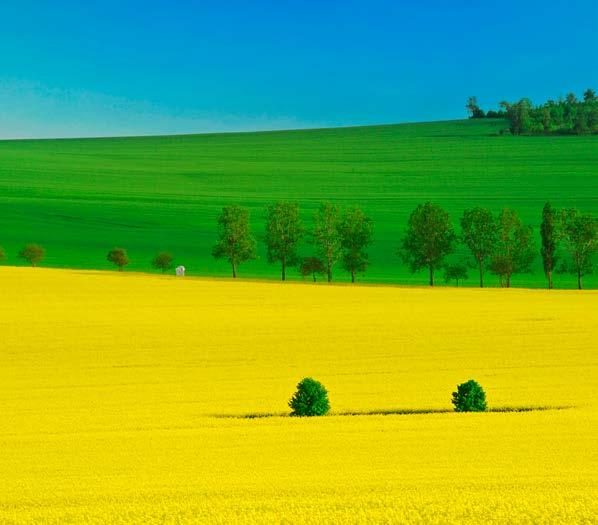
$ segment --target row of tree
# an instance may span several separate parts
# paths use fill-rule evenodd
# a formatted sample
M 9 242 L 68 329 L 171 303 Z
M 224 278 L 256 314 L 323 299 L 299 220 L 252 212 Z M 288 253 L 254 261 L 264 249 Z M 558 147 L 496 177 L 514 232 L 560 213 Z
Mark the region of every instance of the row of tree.
M 529 272 L 537 254 L 532 227 L 522 223 L 516 211 L 505 207 L 496 215 L 483 206 L 466 209 L 460 218 L 460 232 L 455 231 L 447 211 L 433 203 L 427 202 L 417 206 L 409 218 L 405 232 L 397 253 L 413 272 L 425 270 L 429 273 L 429 285 L 434 286 L 436 272 L 444 267 L 446 281 L 466 279 L 468 267 L 476 267 L 479 273 L 479 286 L 483 287 L 486 270 L 498 275 L 501 286 L 510 287 L 512 275 Z M 373 241 L 373 221 L 357 206 L 342 208 L 331 203 L 323 203 L 314 214 L 312 230 L 308 233 L 301 219 L 299 206 L 296 202 L 280 201 L 267 207 L 264 239 L 269 263 L 280 263 L 282 280 L 286 280 L 287 268 L 297 266 L 303 276 L 327 275 L 328 283 L 332 281 L 334 268 L 339 261 L 355 283 L 357 273 L 364 273 L 369 265 L 367 249 Z M 556 271 L 576 274 L 578 288 L 583 289 L 583 276 L 592 272 L 592 258 L 598 251 L 598 219 L 574 209 L 557 210 L 546 202 L 542 212 L 540 252 L 549 289 L 553 289 L 553 276 Z M 257 242 L 251 231 L 249 209 L 236 205 L 223 207 L 218 219 L 218 238 L 211 254 L 218 259 L 225 259 L 230 263 L 233 277 L 237 277 L 239 265 L 257 257 Z M 45 257 L 44 247 L 29 243 L 18 255 L 36 267 Z M 121 270 L 130 263 L 126 249 L 114 248 L 108 252 L 107 259 Z M 173 267 L 173 256 L 168 252 L 159 252 L 152 261 L 152 266 L 164 273 Z M 305 236 L 314 248 L 314 253 L 307 257 L 300 257 L 299 248 Z M 469 259 L 451 260 L 460 243 L 469 251 Z M 0 247 L 0 261 L 7 257 Z
M 130 262 L 128 252 L 123 248 L 114 248 L 107 253 L 106 259 L 117 267 L 121 272 Z M 169 252 L 160 252 L 152 259 L 151 264 L 153 267 L 159 270 L 164 274 L 173 267 L 174 256 Z
M 516 102 L 501 101 L 499 111 L 490 110 L 486 112 L 478 106 L 476 97 L 469 97 L 466 106 L 470 118 L 507 118 L 510 123 L 510 132 L 515 135 L 526 134 L 548 134 L 552 133 L 565 134 L 585 134 L 598 132 L 598 97 L 593 89 L 586 89 L 581 100 L 573 93 L 569 93 L 564 99 L 550 100 L 540 105 L 533 105 L 530 99 L 524 98 Z
M 18 257 L 28 262 L 31 266 L 36 267 L 44 260 L 46 253 L 45 248 L 35 243 L 26 244 L 19 252 Z M 108 261 L 115 265 L 121 272 L 131 262 L 126 249 L 120 248 L 114 248 L 108 252 L 106 257 Z M 168 252 L 160 252 L 152 259 L 151 263 L 154 268 L 158 269 L 164 273 L 173 267 L 173 262 L 174 258 L 172 254 Z M 5 250 L 0 246 L 0 262 L 4 262 L 7 259 Z
M 266 212 L 266 223 L 264 240 L 267 248 L 267 258 L 270 263 L 281 263 L 281 280 L 286 280 L 287 268 L 299 264 L 302 275 L 312 275 L 315 281 L 317 273 L 326 273 L 328 282 L 332 282 L 333 268 L 340 259 L 344 269 L 350 273 L 352 282 L 355 282 L 356 274 L 365 272 L 369 262 L 366 249 L 372 243 L 373 229 L 373 221 L 357 206 L 342 209 L 333 203 L 323 203 L 314 215 L 314 227 L 311 232 L 311 240 L 315 250 L 315 255 L 301 259 L 299 253 L 299 245 L 306 233 L 300 214 L 299 205 L 294 202 L 280 201 L 267 207 Z M 215 258 L 228 260 L 232 268 L 232 276 L 236 277 L 239 264 L 257 258 L 257 243 L 250 230 L 249 210 L 236 205 L 224 207 L 218 219 L 218 240 L 212 252 Z
M 467 277 L 467 262 L 459 261 L 451 263 L 449 257 L 454 254 L 460 241 L 468 250 L 479 272 L 479 283 L 483 288 L 486 269 L 499 276 L 501 286 L 510 287 L 513 274 L 529 272 L 537 254 L 532 227 L 522 222 L 515 210 L 504 208 L 496 217 L 488 208 L 476 207 L 465 210 L 460 220 L 460 233 L 456 233 L 447 211 L 435 204 L 427 202 L 418 206 L 410 215 L 405 233 L 397 253 L 413 272 L 428 270 L 430 286 L 435 285 L 435 273 L 444 267 L 446 278 L 458 280 Z M 264 239 L 269 263 L 281 264 L 281 279 L 285 280 L 288 267 L 298 265 L 303 275 L 325 273 L 328 281 L 332 281 L 334 266 L 339 260 L 354 282 L 357 273 L 365 273 L 369 263 L 367 249 L 373 239 L 373 221 L 357 206 L 342 209 L 332 203 L 323 203 L 314 215 L 314 226 L 309 237 L 316 253 L 306 258 L 299 258 L 299 245 L 306 233 L 297 203 L 281 201 L 268 207 Z M 574 209 L 556 210 L 548 202 L 543 209 L 541 229 L 542 246 L 540 251 L 549 288 L 553 288 L 553 274 L 557 271 L 574 273 L 577 277 L 578 289 L 582 288 L 584 275 L 591 273 L 593 256 L 598 250 L 598 219 Z M 237 276 L 238 265 L 257 257 L 257 243 L 251 232 L 248 209 L 235 205 L 224 207 L 218 219 L 218 240 L 212 252 L 214 257 L 227 260 L 231 265 L 233 278 Z

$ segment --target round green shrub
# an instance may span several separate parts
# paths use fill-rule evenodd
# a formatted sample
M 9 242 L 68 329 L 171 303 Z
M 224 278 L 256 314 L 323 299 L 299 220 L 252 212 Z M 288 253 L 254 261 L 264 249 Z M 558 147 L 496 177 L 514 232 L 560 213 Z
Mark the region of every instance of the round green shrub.
M 330 408 L 327 391 L 321 383 L 311 378 L 304 378 L 297 386 L 297 390 L 290 401 L 288 406 L 292 409 L 291 416 L 321 416 L 327 414 Z
M 481 386 L 475 380 L 470 380 L 457 386 L 457 390 L 452 395 L 452 402 L 457 412 L 478 412 L 485 411 L 487 407 L 485 393 Z

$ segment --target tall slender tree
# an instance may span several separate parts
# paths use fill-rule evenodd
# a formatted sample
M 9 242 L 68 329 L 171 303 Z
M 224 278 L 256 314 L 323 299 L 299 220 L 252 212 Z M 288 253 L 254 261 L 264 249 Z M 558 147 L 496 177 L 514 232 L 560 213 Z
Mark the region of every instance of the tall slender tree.
M 484 118 L 485 115 L 483 110 L 479 107 L 476 96 L 470 96 L 467 100 L 466 106 L 465 106 L 468 112 L 470 118 Z
M 501 286 L 510 287 L 512 274 L 528 272 L 535 257 L 535 251 L 533 241 L 533 232 L 531 227 L 524 225 L 515 211 L 505 207 L 499 215 L 497 224 L 498 228 L 497 243 L 490 262 L 490 269 L 499 276 Z
M 578 290 L 583 288 L 583 276 L 592 273 L 593 269 L 592 258 L 598 251 L 598 218 L 595 218 L 588 214 L 582 214 L 576 209 L 563 210 L 561 217 L 563 238 L 571 259 L 571 264 L 564 267 L 568 271 L 577 275 Z
M 460 220 L 462 235 L 462 241 L 468 248 L 472 254 L 478 267 L 480 287 L 484 287 L 484 275 L 485 265 L 492 254 L 497 241 L 497 227 L 496 222 L 490 210 L 480 207 L 465 210 Z
M 340 216 L 340 212 L 339 207 L 331 203 L 327 202 L 322 204 L 314 215 L 314 221 L 313 240 L 317 253 L 323 260 L 326 266 L 327 281 L 332 282 L 332 270 L 341 255 L 341 241 L 339 232 Z
M 373 222 L 359 207 L 355 206 L 345 209 L 340 220 L 339 227 L 340 240 L 342 253 L 342 266 L 351 274 L 351 282 L 355 283 L 355 277 L 357 272 L 365 272 L 369 263 L 366 248 L 372 243 L 373 229 Z
M 299 213 L 299 204 L 291 202 L 280 201 L 267 207 L 267 213 L 265 239 L 267 250 L 268 261 L 272 263 L 280 260 L 281 266 L 281 278 L 284 282 L 286 278 L 286 270 L 287 266 L 294 266 L 298 261 L 298 255 L 297 251 L 299 242 L 303 234 L 304 230 Z
M 398 253 L 414 272 L 424 268 L 428 269 L 430 286 L 434 286 L 434 271 L 442 267 L 444 258 L 452 252 L 456 236 L 449 219 L 449 214 L 439 206 L 430 202 L 418 205 L 410 216 L 407 229 L 401 246 Z
M 542 246 L 541 247 L 541 252 L 543 263 L 543 269 L 548 281 L 548 289 L 553 289 L 553 273 L 556 267 L 558 257 L 556 252 L 557 248 L 558 234 L 557 228 L 558 218 L 556 212 L 552 207 L 550 203 L 546 202 L 544 206 L 542 214 L 542 221 L 540 229 Z
M 212 253 L 216 259 L 225 258 L 231 265 L 233 278 L 237 278 L 237 271 L 238 265 L 245 262 L 256 258 L 256 242 L 251 233 L 249 221 L 249 210 L 236 205 L 223 207 L 221 213 L 218 218 L 218 240 L 213 248 Z

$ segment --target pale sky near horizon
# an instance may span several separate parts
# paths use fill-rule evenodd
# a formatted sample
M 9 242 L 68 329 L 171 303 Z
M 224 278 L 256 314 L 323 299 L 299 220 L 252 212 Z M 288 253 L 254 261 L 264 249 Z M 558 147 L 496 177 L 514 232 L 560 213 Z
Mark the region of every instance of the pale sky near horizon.
M 385 0 L 355 1 L 177 1 L 144 1 L 4 0 L 0 5 L 0 138 L 103 136 L 241 131 L 355 125 L 464 118 L 465 97 L 475 94 L 483 107 L 495 107 L 501 99 L 513 100 L 526 96 L 537 102 L 598 86 L 598 2 L 593 0 L 517 1 L 487 2 L 426 0 L 409 2 Z

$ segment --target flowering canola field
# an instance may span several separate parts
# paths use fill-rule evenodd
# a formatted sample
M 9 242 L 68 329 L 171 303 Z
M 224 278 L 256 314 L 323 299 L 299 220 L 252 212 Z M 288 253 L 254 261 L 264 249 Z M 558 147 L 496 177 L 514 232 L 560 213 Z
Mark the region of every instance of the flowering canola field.
M 0 272 L 0 523 L 320 523 L 422 522 L 431 523 L 595 523 L 598 512 L 598 370 L 598 292 L 339 286 L 189 279 L 131 274 L 1 267 Z M 332 416 L 302 419 L 281 417 L 297 382 L 305 376 L 316 377 L 329 389 Z M 450 408 L 450 394 L 458 383 L 472 378 L 483 384 L 491 408 L 555 407 L 550 410 L 464 414 L 439 411 Z M 430 413 L 381 415 L 382 411 L 430 409 Z M 252 419 L 241 417 L 249 414 L 275 415 Z

